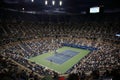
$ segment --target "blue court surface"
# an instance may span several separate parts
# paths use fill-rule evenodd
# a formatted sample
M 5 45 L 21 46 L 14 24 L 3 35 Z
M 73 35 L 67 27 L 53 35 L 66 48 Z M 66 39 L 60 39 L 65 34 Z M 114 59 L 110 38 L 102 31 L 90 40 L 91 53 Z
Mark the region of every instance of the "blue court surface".
M 51 56 L 47 58 L 46 59 L 51 62 L 53 62 L 57 64 L 62 64 L 70 59 L 75 56 L 79 53 L 81 52 L 77 52 L 70 50 L 66 50 L 61 53 L 57 53 L 53 56 Z

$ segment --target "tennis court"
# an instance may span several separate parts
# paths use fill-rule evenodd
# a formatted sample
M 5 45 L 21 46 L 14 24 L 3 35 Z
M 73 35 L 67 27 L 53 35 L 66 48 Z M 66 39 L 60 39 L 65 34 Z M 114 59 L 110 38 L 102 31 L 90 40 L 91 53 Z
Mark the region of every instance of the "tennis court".
M 47 58 L 47 60 L 50 60 L 48 61 L 53 62 L 57 64 L 62 64 L 73 57 L 79 53 L 80 52 L 77 52 L 69 50 L 66 50 L 61 53 L 58 53 L 54 55 Z
M 68 71 L 71 67 L 78 63 L 80 60 L 81 59 L 85 56 L 91 51 L 89 50 L 88 50 L 77 48 L 68 47 L 64 46 L 64 47 L 57 49 L 57 53 L 53 52 L 55 51 L 45 53 L 35 57 L 30 58 L 29 60 L 36 63 L 37 64 L 38 64 L 45 67 L 53 70 L 62 74 L 63 74 Z

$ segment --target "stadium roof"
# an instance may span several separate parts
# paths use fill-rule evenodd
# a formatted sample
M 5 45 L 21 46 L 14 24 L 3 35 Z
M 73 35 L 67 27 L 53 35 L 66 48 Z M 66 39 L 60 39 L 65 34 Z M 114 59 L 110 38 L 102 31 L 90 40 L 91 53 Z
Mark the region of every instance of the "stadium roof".
M 63 5 L 61 7 L 57 5 L 58 6 L 52 6 L 48 5 L 50 6 L 45 6 L 44 3 L 45 0 L 34 0 L 34 2 L 31 2 L 31 0 L 0 0 L 0 4 L 2 8 L 6 8 L 22 10 L 23 6 L 24 7 L 26 11 L 48 11 L 49 13 L 49 10 L 54 10 L 52 11 L 60 13 L 58 12 L 62 11 L 65 11 L 66 13 L 68 12 L 75 13 L 79 13 L 87 11 L 85 12 L 87 12 L 90 7 L 94 7 L 97 6 L 101 7 L 104 13 L 111 13 L 120 12 L 120 6 L 118 1 L 120 0 L 115 1 L 117 0 L 61 0 L 63 3 Z M 61 1 L 59 0 L 55 0 L 57 4 L 58 1 Z M 51 1 L 53 0 L 46 0 L 50 2 Z M 57 10 L 59 11 L 56 11 Z

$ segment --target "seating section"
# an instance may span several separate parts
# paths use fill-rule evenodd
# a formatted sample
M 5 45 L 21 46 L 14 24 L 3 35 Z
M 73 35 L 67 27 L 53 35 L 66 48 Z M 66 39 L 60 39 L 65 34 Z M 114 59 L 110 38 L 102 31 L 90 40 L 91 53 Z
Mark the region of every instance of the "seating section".
M 31 17 L 35 17 L 32 19 L 37 19 L 37 21 L 27 21 L 22 18 L 27 14 L 17 14 L 17 12 L 14 16 L 10 17 L 11 12 L 7 17 L 2 17 L 0 20 L 0 71 L 0 77 L 8 78 L 10 80 L 27 80 L 31 79 L 36 80 L 41 80 L 42 77 L 48 75 L 52 76 L 54 80 L 56 80 L 56 76 L 60 76 L 62 74 L 59 74 L 53 70 L 47 69 L 47 68 L 37 64 L 28 60 L 29 58 L 43 54 L 47 52 L 55 50 L 62 47 L 62 46 L 66 46 L 91 50 L 91 53 L 87 55 L 83 58 L 64 74 L 65 75 L 67 74 L 66 80 L 69 80 L 70 76 L 75 76 L 79 77 L 80 80 L 104 80 L 104 79 L 108 80 L 112 79 L 115 80 L 119 80 L 118 75 L 120 75 L 120 69 L 119 71 L 120 63 L 120 38 L 115 36 L 116 33 L 119 33 L 120 28 L 119 25 L 119 17 L 114 19 L 111 15 L 106 17 L 99 20 L 99 19 L 92 16 L 88 17 L 82 16 L 81 14 L 81 21 L 78 20 L 80 19 L 74 19 L 77 17 L 73 16 L 74 17 L 70 16 L 69 21 L 64 20 L 64 22 L 57 23 L 49 22 L 47 23 L 41 20 L 41 22 L 34 16 L 36 15 L 31 15 Z M 23 66 L 27 69 L 22 68 L 22 69 L 18 66 L 20 65 Z M 13 62 L 17 62 L 19 65 L 17 65 Z M 90 21 L 92 17 L 94 21 Z M 31 69 L 31 72 L 27 71 Z M 39 79 L 39 76 L 43 76 L 41 77 Z M 59 20 L 59 16 L 54 16 L 58 17 Z M 36 73 L 37 75 L 34 74 Z

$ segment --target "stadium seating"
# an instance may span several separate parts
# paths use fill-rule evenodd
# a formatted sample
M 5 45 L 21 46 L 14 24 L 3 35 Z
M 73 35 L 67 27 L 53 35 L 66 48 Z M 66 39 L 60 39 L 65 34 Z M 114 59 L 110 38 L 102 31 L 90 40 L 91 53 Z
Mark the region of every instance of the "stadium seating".
M 119 16 L 117 19 L 115 16 L 115 18 L 110 15 L 107 15 L 104 19 L 103 17 L 99 19 L 94 17 L 98 16 L 99 15 L 87 17 L 86 16 L 82 16 L 81 22 L 79 21 L 79 17 L 74 21 L 74 16 L 70 16 L 70 20 L 69 22 L 65 20 L 63 21 L 65 22 L 57 23 L 52 23 L 54 22 L 48 23 L 44 22 L 44 19 L 41 23 L 35 16 L 37 15 L 30 15 L 32 20 L 36 19 L 35 21 L 28 21 L 22 16 L 27 17 L 29 16 L 26 14 L 15 13 L 15 15 L 10 16 L 8 16 L 13 13 L 4 13 L 9 15 L 5 16 L 3 16 L 0 21 L 1 38 L 0 41 L 0 58 L 1 56 L 0 60 L 4 61 L 0 63 L 0 70 L 1 68 L 0 75 L 4 75 L 10 72 L 9 77 L 13 77 L 16 80 L 16 76 L 17 76 L 21 79 L 27 80 L 26 77 L 29 78 L 34 78 L 34 80 L 40 80 L 41 78 L 38 79 L 38 76 L 33 74 L 36 73 L 41 76 L 52 75 L 50 76 L 55 76 L 55 74 L 61 75 L 60 74 L 53 70 L 47 69 L 43 66 L 35 63 L 28 60 L 29 58 L 43 54 L 49 51 L 52 51 L 61 47 L 66 46 L 85 49 L 91 50 L 91 54 L 89 54 L 83 58 L 65 73 L 68 74 L 75 74 L 80 77 L 78 78 L 81 80 L 88 80 L 88 78 L 92 80 L 99 80 L 112 77 L 115 80 L 119 80 L 119 78 L 117 79 L 119 73 L 120 61 L 119 62 L 120 57 L 119 52 L 120 54 L 120 47 L 119 42 L 120 42 L 118 37 L 115 37 L 115 34 L 120 30 L 119 25 Z M 19 69 L 16 69 L 22 71 L 17 75 L 17 70 L 15 75 L 14 73 L 10 70 L 10 67 L 13 71 L 17 68 L 14 67 L 17 66 L 10 61 L 9 63 L 9 59 L 11 59 L 23 66 L 32 71 L 31 73 L 23 71 Z M 4 69 L 4 66 L 9 65 L 7 69 L 8 70 Z M 91 18 L 94 18 L 94 20 L 90 22 Z M 2 63 L 6 61 L 6 64 Z M 63 77 L 62 79 L 60 78 L 59 80 L 63 80 Z M 72 23 L 72 21 L 75 22 L 76 23 Z M 68 75 L 66 79 L 68 78 L 69 77 Z

